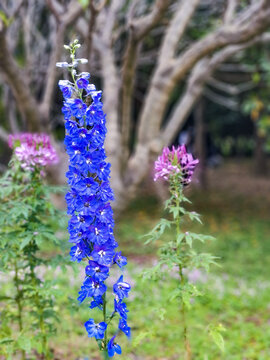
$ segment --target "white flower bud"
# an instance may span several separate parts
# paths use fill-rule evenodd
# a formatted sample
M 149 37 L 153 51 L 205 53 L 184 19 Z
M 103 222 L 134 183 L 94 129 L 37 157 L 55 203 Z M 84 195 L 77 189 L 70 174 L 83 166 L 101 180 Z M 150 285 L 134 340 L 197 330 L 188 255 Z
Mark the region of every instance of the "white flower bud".
M 80 59 L 77 60 L 82 64 L 84 64 L 88 63 L 88 60 L 84 58 L 82 58 Z
M 56 65 L 56 67 L 65 68 L 69 67 L 69 64 L 66 62 L 57 62 Z

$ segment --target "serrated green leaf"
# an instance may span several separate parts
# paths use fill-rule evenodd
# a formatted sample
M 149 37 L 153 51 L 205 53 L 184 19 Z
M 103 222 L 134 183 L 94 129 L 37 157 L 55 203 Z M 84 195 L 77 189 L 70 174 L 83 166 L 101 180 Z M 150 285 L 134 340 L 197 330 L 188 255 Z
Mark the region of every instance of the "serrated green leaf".
M 24 249 L 27 245 L 31 242 L 32 238 L 31 236 L 26 236 L 21 242 L 20 246 L 20 250 Z
M 8 337 L 0 339 L 0 344 L 9 344 L 15 341 L 13 340 L 15 339 L 10 338 L 6 338 Z

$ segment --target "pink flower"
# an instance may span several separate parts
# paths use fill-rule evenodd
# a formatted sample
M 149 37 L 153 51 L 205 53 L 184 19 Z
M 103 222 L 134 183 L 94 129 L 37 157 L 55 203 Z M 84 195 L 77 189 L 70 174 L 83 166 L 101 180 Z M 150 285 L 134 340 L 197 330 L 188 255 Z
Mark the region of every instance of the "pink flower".
M 57 154 L 55 150 L 51 144 L 49 136 L 47 134 L 27 133 L 20 133 L 22 134 L 9 135 L 8 143 L 10 148 L 14 149 L 15 156 L 21 163 L 21 167 L 26 170 L 32 171 L 36 168 L 45 167 L 45 166 L 58 163 L 59 159 Z
M 171 150 L 167 147 L 163 149 L 162 155 L 158 157 L 157 161 L 155 161 L 155 172 L 154 181 L 160 178 L 167 180 L 169 180 L 169 176 L 177 173 L 181 173 L 182 177 L 182 185 L 188 185 L 191 181 L 194 170 L 196 166 L 199 162 L 199 160 L 195 159 L 194 160 L 192 155 L 186 152 L 185 144 L 176 148 L 173 146 Z

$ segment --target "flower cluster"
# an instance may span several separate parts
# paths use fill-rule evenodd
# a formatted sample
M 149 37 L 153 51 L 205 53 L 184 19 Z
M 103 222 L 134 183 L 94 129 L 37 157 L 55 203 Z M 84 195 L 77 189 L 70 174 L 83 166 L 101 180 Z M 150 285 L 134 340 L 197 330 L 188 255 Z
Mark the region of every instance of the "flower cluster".
M 173 146 L 171 151 L 168 147 L 163 149 L 162 155 L 158 157 L 157 161 L 155 163 L 155 172 L 154 181 L 160 178 L 167 180 L 169 180 L 169 176 L 177 173 L 181 173 L 181 181 L 184 186 L 190 184 L 194 170 L 196 166 L 199 162 L 199 160 L 193 158 L 192 154 L 187 153 L 185 146 L 186 145 L 182 145 L 176 148 Z
M 65 142 L 66 150 L 70 158 L 69 169 L 66 175 L 70 189 L 66 196 L 68 211 L 70 218 L 68 228 L 70 235 L 70 241 L 73 245 L 70 252 L 71 260 L 79 262 L 83 260 L 87 262 L 85 269 L 85 278 L 79 293 L 78 301 L 82 302 L 86 299 L 91 299 L 90 308 L 99 308 L 103 313 L 103 322 L 96 323 L 91 318 L 84 324 L 89 337 L 93 337 L 102 342 L 101 348 L 111 356 L 115 353 L 121 353 L 121 347 L 114 342 L 115 336 L 108 342 L 107 337 L 107 330 L 108 324 L 115 316 L 119 316 L 118 328 L 128 336 L 130 336 L 130 328 L 127 323 L 127 307 L 123 300 L 129 295 L 130 285 L 123 280 L 123 274 L 113 286 L 114 300 L 114 308 L 111 315 L 107 316 L 107 303 L 106 294 L 107 288 L 105 281 L 109 276 L 110 268 L 115 264 L 122 268 L 127 264 L 126 258 L 116 251 L 118 245 L 114 238 L 113 231 L 114 226 L 113 213 L 110 203 L 114 198 L 109 182 L 110 174 L 110 165 L 106 160 L 106 154 L 104 148 L 104 142 L 106 134 L 105 114 L 103 112 L 101 98 L 101 91 L 97 91 L 94 85 L 89 83 L 90 74 L 86 72 L 78 74 L 75 68 L 79 62 L 75 59 L 76 42 L 69 46 L 72 60 L 71 73 L 74 82 L 66 80 L 60 80 L 59 85 L 64 98 L 64 105 L 62 111 L 64 115 L 66 132 Z
M 44 167 L 48 165 L 54 164 L 58 163 L 59 159 L 57 154 L 51 143 L 48 135 L 41 133 L 42 134 L 34 133 L 19 133 L 21 134 L 9 135 L 8 144 L 10 148 L 14 149 L 14 153 L 16 158 L 20 161 L 22 168 L 26 170 L 33 171 L 37 168 Z

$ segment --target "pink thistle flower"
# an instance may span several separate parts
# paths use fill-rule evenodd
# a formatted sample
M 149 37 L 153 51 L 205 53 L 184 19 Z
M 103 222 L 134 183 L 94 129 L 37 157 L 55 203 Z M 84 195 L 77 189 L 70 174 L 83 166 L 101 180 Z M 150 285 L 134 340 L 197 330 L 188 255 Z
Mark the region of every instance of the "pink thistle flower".
M 15 156 L 21 163 L 22 168 L 29 171 L 33 171 L 37 168 L 44 167 L 48 165 L 55 164 L 59 162 L 58 156 L 54 148 L 51 143 L 48 135 L 43 133 L 40 134 L 36 133 L 20 133 L 22 134 L 9 135 L 8 144 L 10 148 L 14 149 Z
M 181 173 L 182 177 L 182 183 L 184 186 L 190 183 L 196 166 L 199 162 L 199 160 L 193 158 L 192 154 L 187 153 L 186 150 L 185 145 L 182 145 L 176 148 L 173 146 L 171 150 L 167 147 L 163 149 L 162 155 L 158 157 L 158 158 L 155 162 L 155 171 L 154 182 L 160 178 L 167 180 L 169 180 L 169 176 L 177 173 Z

